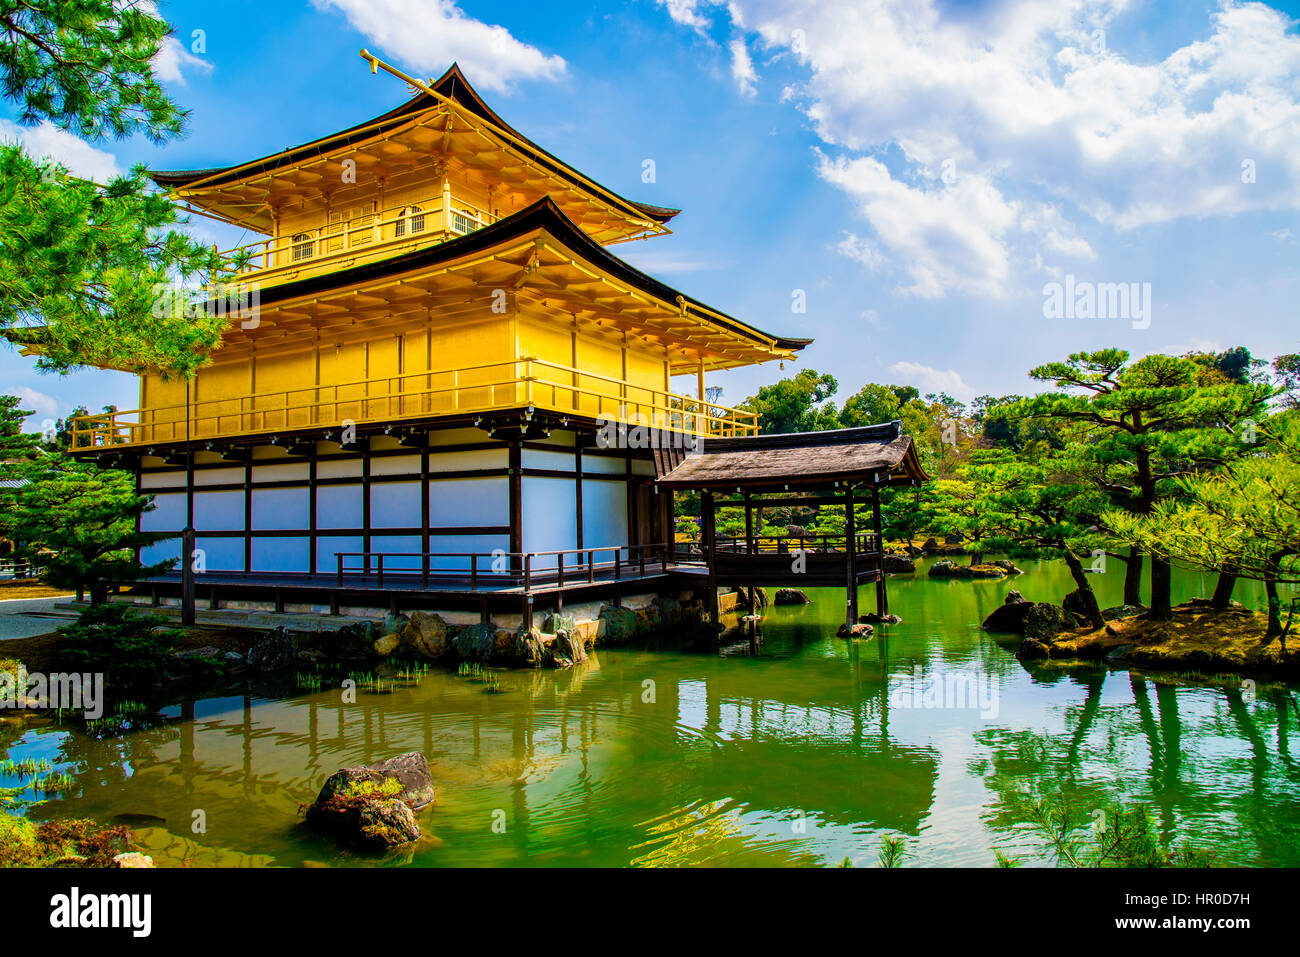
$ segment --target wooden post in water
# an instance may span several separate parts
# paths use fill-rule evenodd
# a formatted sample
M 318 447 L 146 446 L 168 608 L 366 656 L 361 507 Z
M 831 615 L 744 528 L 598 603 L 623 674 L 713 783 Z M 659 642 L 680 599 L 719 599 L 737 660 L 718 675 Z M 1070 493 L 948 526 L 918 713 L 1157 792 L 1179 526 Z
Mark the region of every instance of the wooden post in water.
M 877 564 L 878 570 L 878 576 L 876 582 L 876 614 L 882 617 L 889 614 L 886 581 L 884 567 L 884 550 L 880 496 L 879 487 L 872 489 L 873 527 L 878 554 Z
M 719 616 L 715 559 L 716 561 L 716 543 L 713 494 L 711 490 L 702 490 L 701 495 L 701 529 L 707 573 L 708 607 L 711 625 L 719 624 Z
M 857 578 L 856 555 L 856 531 L 854 511 L 854 498 L 851 484 L 846 483 L 845 500 L 846 574 L 847 579 L 846 612 L 846 624 L 850 629 L 857 623 Z

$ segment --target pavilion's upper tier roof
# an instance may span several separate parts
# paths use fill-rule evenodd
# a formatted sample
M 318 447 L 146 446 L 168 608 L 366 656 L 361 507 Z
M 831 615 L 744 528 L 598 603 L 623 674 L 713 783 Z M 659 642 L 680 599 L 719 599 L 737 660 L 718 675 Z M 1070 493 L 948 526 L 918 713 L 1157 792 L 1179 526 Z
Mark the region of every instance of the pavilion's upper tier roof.
M 405 103 L 377 117 L 331 135 L 255 160 L 226 167 L 183 171 L 152 171 L 152 179 L 179 199 L 215 217 L 269 235 L 273 233 L 275 210 L 309 211 L 318 205 L 323 213 L 332 196 L 336 203 L 349 202 L 349 193 L 360 195 L 375 181 L 441 176 L 436 171 L 442 163 L 462 181 L 490 189 L 502 215 L 508 215 L 548 196 L 597 242 L 608 243 L 667 232 L 665 224 L 681 211 L 632 201 L 593 181 L 510 126 L 483 101 L 455 63 L 442 76 Z M 355 181 L 351 185 L 340 173 L 346 160 L 355 160 Z

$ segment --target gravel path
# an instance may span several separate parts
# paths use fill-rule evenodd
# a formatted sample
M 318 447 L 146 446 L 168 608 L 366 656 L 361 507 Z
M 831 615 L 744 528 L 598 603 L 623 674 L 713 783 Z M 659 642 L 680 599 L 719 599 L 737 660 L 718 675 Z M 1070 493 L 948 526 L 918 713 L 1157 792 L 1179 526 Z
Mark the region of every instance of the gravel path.
M 67 597 L 16 599 L 0 601 L 0 640 L 29 637 L 44 634 L 75 620 L 76 615 L 71 613 L 54 613 L 54 604 L 69 601 Z

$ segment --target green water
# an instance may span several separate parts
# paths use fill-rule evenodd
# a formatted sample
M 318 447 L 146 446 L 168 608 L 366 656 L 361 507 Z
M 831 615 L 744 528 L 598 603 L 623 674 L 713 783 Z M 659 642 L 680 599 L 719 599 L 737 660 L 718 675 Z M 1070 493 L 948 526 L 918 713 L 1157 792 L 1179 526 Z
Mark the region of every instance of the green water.
M 1119 798 L 1150 803 L 1163 835 L 1213 848 L 1225 864 L 1300 865 L 1300 777 L 1295 689 L 1223 679 L 1218 685 L 1184 686 L 1099 668 L 1025 668 L 1012 656 L 1013 644 L 981 632 L 977 624 L 1006 594 L 1006 582 L 935 582 L 921 576 L 890 578 L 891 606 L 906 620 L 856 644 L 832 636 L 843 606 L 843 592 L 816 590 L 813 605 L 773 609 L 763 621 L 757 658 L 742 643 L 719 656 L 650 650 L 600 651 L 586 667 L 557 672 L 504 672 L 505 694 L 440 671 L 392 694 L 361 694 L 356 704 L 343 704 L 339 691 L 273 693 L 264 687 L 171 708 L 169 725 L 100 741 L 52 728 L 30 727 L 8 746 L 8 758 L 44 758 L 76 777 L 77 791 L 32 812 L 37 816 L 153 815 L 163 821 L 132 824 L 135 835 L 161 865 L 325 865 L 524 866 L 661 864 L 824 865 L 848 857 L 872 865 L 882 835 L 906 837 L 908 865 L 993 865 L 995 848 L 1032 864 L 1047 860 L 1024 819 L 1024 793 L 1064 793 L 1085 813 Z M 420 816 L 428 841 L 383 859 L 350 854 L 300 827 L 297 806 L 313 799 L 325 777 L 340 766 L 375 762 L 407 750 L 423 750 L 434 768 L 438 804 Z M 1070 588 L 1063 566 L 1033 565 L 1015 584 L 1028 598 L 1057 600 Z M 1103 605 L 1119 603 L 1120 583 L 1117 570 L 1096 580 Z M 1179 575 L 1176 600 L 1209 590 L 1196 576 Z M 1252 604 L 1259 596 L 1245 585 L 1237 597 Z

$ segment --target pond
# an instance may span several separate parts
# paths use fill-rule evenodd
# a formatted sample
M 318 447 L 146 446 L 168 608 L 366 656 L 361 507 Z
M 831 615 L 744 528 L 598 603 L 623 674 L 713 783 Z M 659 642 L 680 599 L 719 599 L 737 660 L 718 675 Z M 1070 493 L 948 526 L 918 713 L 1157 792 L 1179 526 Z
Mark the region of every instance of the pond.
M 1162 837 L 1212 848 L 1222 863 L 1273 866 L 1300 865 L 1300 771 L 1295 688 L 1223 678 L 1192 684 L 1097 667 L 1022 666 L 1013 656 L 1015 642 L 982 633 L 978 624 L 1014 586 L 1032 600 L 1058 600 L 1071 586 L 1060 563 L 1030 564 L 1015 583 L 928 580 L 922 573 L 890 578 L 891 608 L 905 620 L 857 643 L 832 637 L 842 617 L 843 592 L 811 590 L 812 605 L 769 609 L 755 657 L 744 643 L 719 656 L 658 650 L 599 650 L 588 665 L 560 672 L 503 672 L 501 694 L 470 678 L 438 670 L 385 695 L 360 692 L 356 704 L 344 704 L 338 689 L 311 693 L 257 686 L 168 708 L 166 725 L 100 740 L 56 728 L 29 727 L 7 746 L 9 759 L 44 759 L 75 777 L 75 790 L 32 811 L 34 816 L 87 816 L 106 823 L 121 817 L 160 866 L 338 866 L 829 865 L 846 858 L 871 866 L 884 835 L 906 839 L 904 866 L 994 865 L 996 849 L 1029 865 L 1049 862 L 1025 812 L 1026 794 L 1065 795 L 1082 816 L 1119 799 L 1148 803 Z M 298 815 L 329 773 L 342 766 L 376 762 L 407 750 L 422 750 L 433 764 L 438 804 L 420 816 L 428 841 L 384 858 L 352 854 L 304 830 Z M 1103 606 L 1120 602 L 1122 568 L 1095 579 Z M 1179 573 L 1175 601 L 1207 592 L 1213 583 Z M 1260 591 L 1242 582 L 1237 598 L 1255 605 Z

